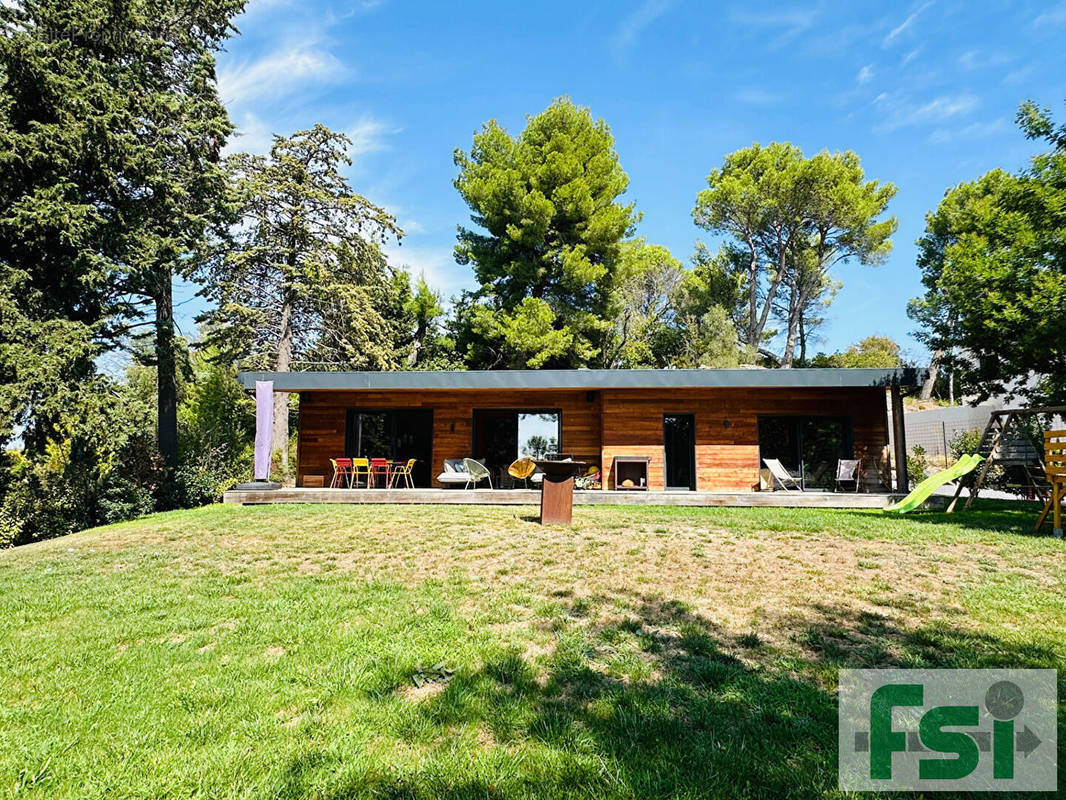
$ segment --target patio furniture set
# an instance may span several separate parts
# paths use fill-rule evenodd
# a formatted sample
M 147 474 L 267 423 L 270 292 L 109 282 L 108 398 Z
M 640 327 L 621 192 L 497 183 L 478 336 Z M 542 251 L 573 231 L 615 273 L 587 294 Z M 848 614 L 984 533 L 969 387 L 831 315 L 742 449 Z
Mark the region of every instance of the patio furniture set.
M 544 479 L 544 472 L 533 458 L 521 457 L 499 471 L 496 477 L 496 487 L 493 484 L 492 472 L 481 462 L 471 458 L 444 460 L 444 469 L 437 477 L 437 481 L 446 486 L 456 486 L 461 485 L 465 488 L 476 487 L 483 480 L 487 482 L 488 488 L 512 488 L 521 482 L 524 488 L 540 488 Z M 600 488 L 600 473 L 598 467 L 589 467 L 586 472 L 575 479 L 575 487 L 581 489 L 589 489 Z M 555 456 L 549 459 L 562 462 L 573 461 L 572 457 L 561 457 Z
M 412 470 L 417 460 L 396 461 L 384 458 L 365 458 L 331 458 L 333 473 L 330 488 L 379 488 L 397 488 L 401 486 L 413 489 Z M 493 488 L 491 472 L 483 463 L 471 458 L 444 460 L 444 469 L 437 477 L 438 482 L 447 486 L 476 487 L 482 481 L 487 481 L 489 489 Z M 770 473 L 773 488 L 788 491 L 805 491 L 803 476 L 792 474 L 779 459 L 764 458 L 763 462 Z M 834 492 L 850 483 L 854 492 L 860 491 L 863 475 L 862 462 L 858 459 L 839 459 L 837 465 L 834 486 Z M 523 457 L 513 462 L 506 470 L 512 481 L 522 480 L 527 489 L 531 481 L 537 487 L 543 482 L 544 474 L 533 459 Z M 577 488 L 599 488 L 600 475 L 598 467 L 590 467 L 587 473 L 576 478 Z M 643 481 L 640 488 L 646 488 Z
M 380 488 L 393 488 L 399 484 L 413 489 L 412 471 L 417 459 L 409 459 L 405 461 L 397 461 L 384 458 L 367 458 L 330 458 L 334 470 L 330 488 Z

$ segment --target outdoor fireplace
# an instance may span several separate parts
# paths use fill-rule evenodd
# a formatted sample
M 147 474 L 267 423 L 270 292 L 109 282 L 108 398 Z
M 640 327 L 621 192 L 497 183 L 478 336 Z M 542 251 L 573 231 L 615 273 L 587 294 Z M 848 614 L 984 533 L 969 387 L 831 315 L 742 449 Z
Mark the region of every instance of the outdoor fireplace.
M 639 491 L 648 489 L 648 468 L 649 458 L 633 456 L 616 456 L 613 461 L 613 471 L 614 490 L 632 490 Z

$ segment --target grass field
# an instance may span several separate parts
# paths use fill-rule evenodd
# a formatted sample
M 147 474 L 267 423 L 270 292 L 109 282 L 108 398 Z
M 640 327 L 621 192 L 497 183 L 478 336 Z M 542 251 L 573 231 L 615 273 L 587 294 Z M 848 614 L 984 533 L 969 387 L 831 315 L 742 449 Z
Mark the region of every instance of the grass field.
M 579 507 L 571 527 L 542 527 L 532 521 L 533 509 L 500 507 L 222 506 L 165 514 L 0 553 L 0 796 L 98 798 L 836 797 L 836 669 L 841 666 L 1058 667 L 1066 655 L 1066 555 L 1062 541 L 1030 535 L 1034 510 L 987 503 L 974 512 L 893 517 L 867 511 Z

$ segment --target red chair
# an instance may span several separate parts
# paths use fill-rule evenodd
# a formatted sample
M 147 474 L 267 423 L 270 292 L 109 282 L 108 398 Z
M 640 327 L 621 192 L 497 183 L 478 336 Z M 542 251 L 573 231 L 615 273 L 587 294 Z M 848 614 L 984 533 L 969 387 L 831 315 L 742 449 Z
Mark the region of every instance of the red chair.
M 377 485 L 377 475 L 383 477 L 382 487 L 385 488 L 389 487 L 391 476 L 391 464 L 389 460 L 385 458 L 370 458 L 370 469 L 369 484 L 373 487 Z
M 334 470 L 330 488 L 343 488 L 343 486 L 351 487 L 353 472 L 353 460 L 350 458 L 339 458 L 335 459 L 330 459 Z

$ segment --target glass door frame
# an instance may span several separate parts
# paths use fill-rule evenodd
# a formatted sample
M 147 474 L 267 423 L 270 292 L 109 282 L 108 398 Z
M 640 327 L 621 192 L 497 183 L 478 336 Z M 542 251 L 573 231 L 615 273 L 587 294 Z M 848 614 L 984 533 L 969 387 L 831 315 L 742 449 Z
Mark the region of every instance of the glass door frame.
M 664 490 L 687 491 L 696 491 L 697 487 L 696 456 L 696 415 L 692 413 L 663 413 L 663 470 Z M 689 471 L 690 481 L 688 486 L 671 486 L 668 481 L 669 473 L 667 451 L 667 418 L 678 418 L 686 417 L 690 420 L 688 449 L 689 459 Z
M 756 424 L 756 438 L 759 449 L 759 466 L 761 470 L 763 457 L 761 437 L 761 427 L 764 419 L 788 420 L 795 424 L 797 468 L 799 472 L 801 490 L 806 490 L 807 465 L 804 458 L 805 445 L 804 424 L 808 420 L 834 421 L 842 423 L 844 458 L 850 459 L 854 457 L 854 422 L 851 414 L 774 413 L 757 415 Z
M 501 416 L 513 414 L 517 418 L 522 415 L 553 415 L 557 416 L 556 452 L 563 452 L 563 412 L 562 408 L 528 407 L 483 407 L 471 409 L 471 457 L 477 459 L 482 455 L 485 443 L 480 441 L 480 426 L 477 420 L 480 414 Z M 516 459 L 521 452 L 522 443 L 519 439 L 516 443 Z M 490 464 L 485 464 L 490 469 L 494 467 Z M 507 465 L 495 465 L 506 467 Z
M 390 452 L 387 457 L 391 459 L 404 458 L 404 454 L 397 450 L 397 440 L 398 414 L 413 413 L 424 417 L 424 421 L 428 422 L 427 429 L 428 434 L 427 443 L 424 449 L 426 457 L 418 459 L 415 470 L 419 479 L 426 477 L 424 481 L 415 480 L 416 488 L 427 488 L 432 486 L 433 474 L 432 461 L 435 445 L 434 435 L 435 427 L 435 414 L 433 408 L 420 406 L 368 407 L 356 406 L 346 408 L 345 425 L 345 440 L 344 453 L 346 457 L 358 457 L 358 451 L 361 445 L 361 432 L 356 422 L 357 417 L 365 415 L 388 415 L 389 421 L 387 434 L 389 441 Z M 371 457 L 365 453 L 362 457 Z

